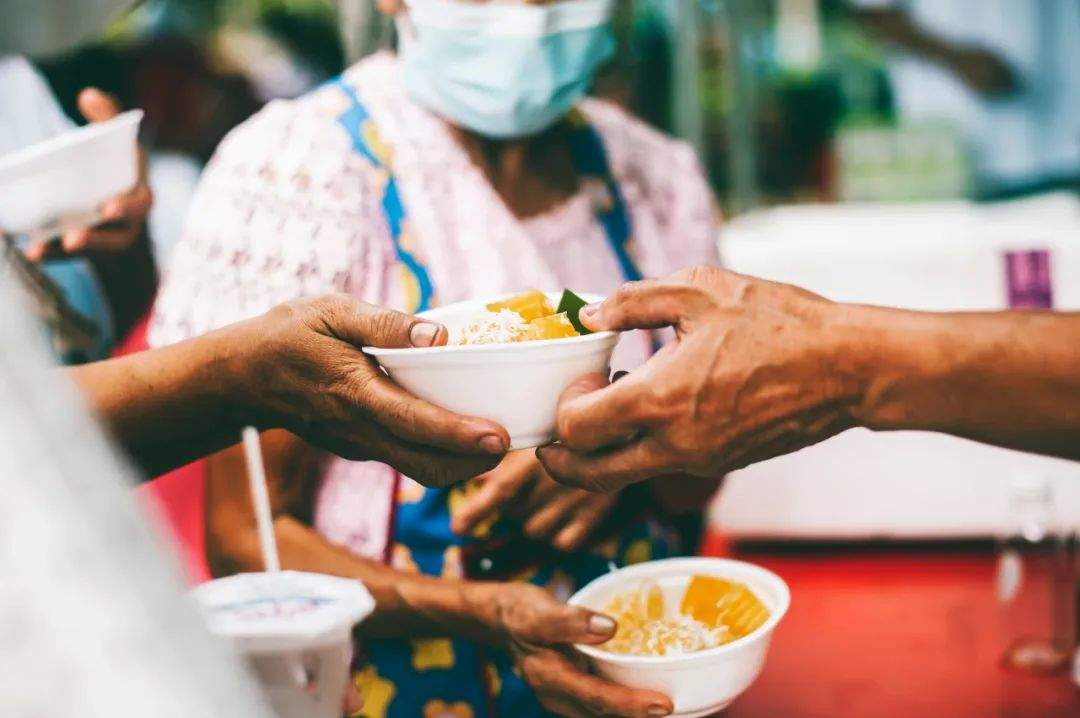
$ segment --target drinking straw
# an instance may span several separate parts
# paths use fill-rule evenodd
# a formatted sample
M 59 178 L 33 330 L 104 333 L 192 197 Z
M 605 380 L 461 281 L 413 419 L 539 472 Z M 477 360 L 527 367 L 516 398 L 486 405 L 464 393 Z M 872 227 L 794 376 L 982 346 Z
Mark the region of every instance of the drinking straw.
M 246 426 L 242 432 L 243 442 L 250 486 L 251 495 L 255 511 L 259 539 L 265 572 L 280 572 L 280 561 L 274 532 L 272 515 L 258 430 L 251 426 Z
M 259 435 L 256 427 L 248 426 L 242 430 L 242 436 L 251 495 L 255 511 L 260 546 L 264 565 L 264 572 L 277 572 L 281 570 L 276 538 L 274 533 L 272 514 Z M 304 688 L 310 685 L 312 677 L 305 668 L 299 656 L 287 655 L 283 657 L 295 683 Z

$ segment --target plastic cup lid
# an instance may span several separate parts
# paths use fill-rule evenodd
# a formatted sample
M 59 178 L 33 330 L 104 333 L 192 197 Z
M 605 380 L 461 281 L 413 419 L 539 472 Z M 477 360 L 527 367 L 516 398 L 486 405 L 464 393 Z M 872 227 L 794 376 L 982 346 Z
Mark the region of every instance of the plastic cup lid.
M 271 573 L 248 573 L 214 580 L 201 585 L 191 592 L 212 633 L 233 640 L 240 649 L 247 652 L 270 652 L 296 650 L 318 647 L 347 638 L 352 628 L 371 613 L 375 605 L 374 600 L 360 581 L 319 574 L 291 571 Z

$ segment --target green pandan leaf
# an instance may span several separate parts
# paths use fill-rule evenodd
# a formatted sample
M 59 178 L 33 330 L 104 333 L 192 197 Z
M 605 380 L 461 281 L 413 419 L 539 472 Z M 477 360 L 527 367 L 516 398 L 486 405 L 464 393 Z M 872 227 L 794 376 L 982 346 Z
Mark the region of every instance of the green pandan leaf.
M 557 313 L 566 313 L 567 317 L 578 333 L 582 335 L 592 334 L 592 332 L 582 324 L 579 317 L 579 311 L 590 303 L 583 299 L 567 288 L 563 293 L 558 304 Z

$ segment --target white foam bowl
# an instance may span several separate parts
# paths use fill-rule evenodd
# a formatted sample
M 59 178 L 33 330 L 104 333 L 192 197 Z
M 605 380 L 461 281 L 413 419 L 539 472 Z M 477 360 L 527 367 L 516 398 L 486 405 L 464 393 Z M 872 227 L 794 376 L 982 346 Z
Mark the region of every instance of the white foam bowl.
M 98 208 L 105 200 L 128 191 L 135 185 L 138 177 L 137 132 L 144 112 L 133 109 L 107 121 L 88 125 L 9 153 L 0 157 L 0 229 L 13 233 L 27 233 L 47 227 L 75 228 L 96 222 Z
M 456 413 L 484 418 L 500 424 L 510 433 L 512 450 L 540 446 L 554 437 L 558 396 L 576 379 L 591 372 L 606 372 L 619 335 L 612 332 L 599 332 L 579 337 L 502 344 L 403 349 L 364 348 L 396 382 L 412 394 Z M 484 311 L 485 305 L 504 297 L 455 303 L 419 315 L 446 325 L 452 334 L 466 326 Z M 600 301 L 601 296 L 581 295 L 588 302 Z M 558 301 L 560 293 L 547 295 L 553 303 Z
M 727 559 L 697 557 L 669 559 L 642 563 L 607 574 L 589 583 L 569 599 L 568 603 L 601 611 L 614 596 L 631 589 L 644 578 L 656 581 L 664 592 L 665 603 L 678 605 L 693 574 L 711 575 L 743 582 L 771 612 L 765 624 L 747 636 L 716 648 L 677 656 L 638 656 L 614 654 L 596 646 L 576 645 L 577 649 L 588 657 L 597 672 L 608 680 L 630 687 L 654 690 L 669 696 L 674 704 L 674 717 L 689 718 L 712 715 L 726 707 L 752 684 L 762 670 L 773 632 L 789 607 L 790 593 L 786 583 L 774 573 L 753 564 Z

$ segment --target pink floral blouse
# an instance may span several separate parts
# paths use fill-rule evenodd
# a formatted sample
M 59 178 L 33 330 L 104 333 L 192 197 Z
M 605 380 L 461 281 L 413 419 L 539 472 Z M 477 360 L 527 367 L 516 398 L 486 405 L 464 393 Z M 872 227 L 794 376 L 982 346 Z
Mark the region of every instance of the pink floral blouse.
M 405 286 L 381 204 L 385 175 L 352 150 L 349 138 L 337 121 L 348 105 L 340 89 L 330 84 L 298 100 L 273 102 L 225 138 L 203 175 L 170 266 L 166 268 L 148 336 L 152 346 L 167 345 L 264 312 L 295 297 L 343 291 L 375 304 L 404 309 Z M 514 216 L 437 116 L 411 101 L 405 92 L 395 56 L 382 52 L 355 64 L 342 79 L 356 91 L 392 153 L 394 170 L 410 224 L 411 249 L 424 259 L 439 304 L 538 287 L 608 294 L 623 282 L 619 266 L 594 213 L 593 196 L 585 189 L 549 213 L 523 220 Z M 659 276 L 690 265 L 717 263 L 718 218 L 706 180 L 691 148 L 654 130 L 610 103 L 589 99 L 579 107 L 602 137 L 613 174 L 624 196 L 632 226 L 632 254 L 643 276 Z M 386 548 L 388 511 L 394 484 L 394 471 L 379 463 L 329 460 L 315 510 L 316 527 L 330 539 L 368 557 L 380 557 Z M 632 368 L 646 358 L 647 342 L 628 337 L 612 362 L 618 368 Z M 401 490 L 417 490 L 406 481 Z

